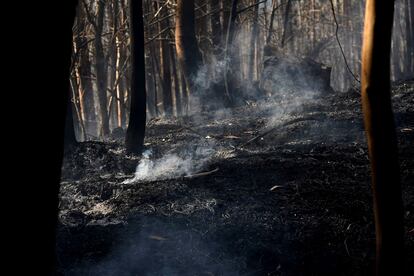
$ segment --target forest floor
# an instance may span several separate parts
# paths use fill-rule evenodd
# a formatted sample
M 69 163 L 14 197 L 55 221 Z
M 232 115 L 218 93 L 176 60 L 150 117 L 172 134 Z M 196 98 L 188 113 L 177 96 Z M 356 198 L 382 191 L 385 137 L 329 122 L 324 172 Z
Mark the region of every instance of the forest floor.
M 60 270 L 64 275 L 366 275 L 372 272 L 375 242 L 368 159 L 358 91 L 343 93 L 326 93 L 310 97 L 276 98 L 259 102 L 251 101 L 232 110 L 197 114 L 183 119 L 154 119 L 149 121 L 145 143 L 147 150 L 143 159 L 126 155 L 122 142 L 83 142 L 65 158 L 61 183 L 60 222 L 58 233 L 58 254 Z M 408 262 L 414 264 L 414 80 L 393 85 L 393 101 L 399 144 L 405 214 L 406 245 Z M 133 179 L 138 163 L 140 168 Z

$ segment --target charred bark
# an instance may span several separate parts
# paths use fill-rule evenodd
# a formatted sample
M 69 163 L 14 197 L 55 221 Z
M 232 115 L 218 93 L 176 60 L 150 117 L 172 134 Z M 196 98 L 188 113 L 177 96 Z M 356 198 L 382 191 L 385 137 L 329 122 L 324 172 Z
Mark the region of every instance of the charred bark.
M 176 17 L 176 25 L 175 36 L 177 57 L 184 75 L 187 86 L 189 90 L 190 94 L 195 94 L 197 90 L 195 79 L 199 69 L 202 64 L 202 56 L 198 47 L 196 36 L 195 21 L 194 0 L 177 0 Z
M 175 53 L 173 44 L 170 44 L 170 51 L 169 51 L 172 64 L 173 71 L 172 74 L 174 82 L 175 102 L 176 112 L 177 116 L 181 116 L 182 114 L 182 98 L 180 92 L 179 80 L 178 75 L 179 68 L 177 66 L 176 58 L 174 54 Z
M 26 68 L 31 74 L 25 74 L 26 89 L 32 89 L 37 80 L 43 79 L 41 93 L 28 93 L 23 101 L 25 116 L 18 128 L 22 130 L 19 134 L 24 138 L 18 140 L 18 154 L 25 154 L 26 162 L 31 165 L 24 168 L 26 176 L 21 179 L 16 187 L 16 194 L 19 194 L 21 201 L 18 210 L 10 215 L 9 228 L 5 231 L 13 231 L 10 242 L 11 253 L 7 250 L 11 263 L 22 263 L 23 259 L 25 265 L 11 266 L 12 274 L 29 275 L 57 275 L 56 242 L 56 233 L 58 222 L 60 176 L 64 146 L 66 113 L 69 99 L 70 85 L 69 80 L 73 37 L 72 30 L 76 12 L 77 0 L 68 0 L 57 5 L 55 10 L 52 14 L 47 8 L 50 2 L 27 3 L 27 13 L 23 15 L 30 23 L 30 30 L 37 30 L 32 34 L 28 31 L 24 36 L 24 41 L 30 41 L 39 37 L 47 37 L 51 30 L 45 27 L 52 22 L 57 31 L 50 43 L 50 47 L 32 45 L 28 50 L 22 53 Z M 45 79 L 45 70 L 39 70 L 39 63 L 45 68 L 50 68 Z M 41 123 L 46 118 L 53 118 L 53 122 Z M 21 164 L 16 165 L 16 172 L 22 172 Z M 26 185 L 25 183 L 33 184 L 37 185 Z
M 102 40 L 103 28 L 105 13 L 106 0 L 101 0 L 103 1 L 98 1 L 97 12 L 97 20 L 95 30 L 95 40 L 94 40 L 96 55 L 96 61 L 97 85 L 98 89 L 97 93 L 99 104 L 100 126 L 100 137 L 104 138 L 109 135 L 109 117 L 107 109 L 107 73 L 106 69 L 107 67 L 105 54 Z
M 252 82 L 254 77 L 255 69 L 256 63 L 255 65 L 256 56 L 257 42 L 259 30 L 258 27 L 259 8 L 257 4 L 254 9 L 254 14 L 252 30 L 251 34 L 251 38 L 250 47 L 251 45 L 250 53 L 250 57 L 248 69 L 248 79 L 251 83 Z
M 284 16 L 283 31 L 281 42 L 281 48 L 284 48 L 286 40 L 287 34 L 289 31 L 289 15 L 291 7 L 291 0 L 288 0 L 287 4 L 286 5 Z
M 397 153 L 397 142 L 390 96 L 390 63 L 391 37 L 393 21 L 394 1 L 386 1 L 368 0 L 366 4 L 364 35 L 362 58 L 362 84 L 361 88 L 362 96 L 362 103 L 371 167 L 376 235 L 377 268 L 376 275 L 404 275 L 404 259 L 403 210 L 400 182 L 399 167 Z
M 213 51 L 215 55 L 217 58 L 221 55 L 222 51 L 222 29 L 220 17 L 220 13 L 218 12 L 214 12 L 215 11 L 220 9 L 220 0 L 211 0 L 211 9 L 213 13 L 211 17 L 212 38 L 212 40 L 214 49 Z
M 236 50 L 232 46 L 234 38 L 235 25 L 237 14 L 238 0 L 232 0 L 232 3 L 229 22 L 227 28 L 225 48 L 225 56 L 226 66 L 224 74 L 225 90 L 225 94 L 228 106 L 233 104 L 233 98 L 232 91 L 234 90 L 235 78 L 234 80 L 235 72 L 239 70 L 238 66 L 239 64 L 238 62 L 234 64 L 233 61 L 235 60 L 234 57 L 236 54 Z M 230 69 L 230 63 L 232 66 Z
M 142 6 L 142 0 L 130 0 L 130 18 L 131 40 L 131 60 L 132 64 L 130 106 L 130 114 L 129 123 L 126 134 L 126 149 L 128 153 L 136 154 L 140 154 L 142 153 L 145 134 L 146 118 L 146 109 L 145 64 L 144 41 L 143 11 Z
M 68 89 L 68 94 L 69 94 L 67 98 L 66 109 L 65 130 L 65 140 L 64 138 L 65 144 L 65 150 L 69 150 L 70 149 L 77 144 L 74 122 L 73 117 L 72 97 L 72 93 L 71 89 Z
M 277 2 L 278 1 L 274 0 L 272 2 L 272 11 L 270 16 L 269 25 L 268 31 L 265 43 L 264 51 L 264 55 L 267 56 L 271 54 L 271 49 L 270 44 L 271 40 L 274 30 L 274 20 L 277 9 Z
M 161 75 L 163 86 L 162 93 L 163 91 L 163 102 L 164 112 L 165 116 L 172 116 L 173 111 L 172 96 L 172 86 L 171 82 L 172 82 L 170 66 L 170 52 L 169 54 L 170 49 L 168 40 L 162 39 L 160 42 L 160 55 Z M 169 20 L 167 19 L 160 22 L 160 29 L 163 30 L 169 28 Z M 161 13 L 162 19 L 168 15 L 167 9 L 164 7 Z

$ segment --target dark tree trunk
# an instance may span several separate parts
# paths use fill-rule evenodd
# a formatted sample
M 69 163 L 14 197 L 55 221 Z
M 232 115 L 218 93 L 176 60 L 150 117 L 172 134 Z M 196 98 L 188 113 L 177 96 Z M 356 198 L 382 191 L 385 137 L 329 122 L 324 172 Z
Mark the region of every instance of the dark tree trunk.
M 75 132 L 74 120 L 73 115 L 72 90 L 68 88 L 68 94 L 66 108 L 65 130 L 65 149 L 68 150 L 70 149 L 77 144 L 77 142 Z
M 91 65 L 88 46 L 87 45 L 82 49 L 80 49 L 80 63 L 79 68 L 80 82 L 82 89 L 83 97 L 82 95 L 84 118 L 85 128 L 87 132 L 89 131 L 94 134 L 96 133 L 96 127 L 92 122 L 96 121 L 95 109 L 95 105 L 93 95 L 93 88 L 91 80 L 92 75 L 91 72 Z M 82 39 L 82 44 L 83 46 L 87 39 Z M 95 128 L 95 129 L 91 131 L 91 128 Z
M 135 154 L 140 154 L 142 153 L 145 134 L 146 118 L 146 98 L 145 75 L 145 63 L 144 40 L 143 12 L 142 7 L 142 0 L 130 0 L 130 17 L 131 39 L 131 60 L 132 64 L 131 85 L 131 92 L 130 116 L 129 123 L 126 135 L 126 146 L 127 152 Z
M 64 144 L 65 121 L 67 110 L 70 87 L 69 80 L 73 37 L 72 30 L 75 17 L 77 0 L 70 0 L 59 3 L 51 13 L 49 9 L 51 1 L 26 3 L 22 16 L 29 22 L 22 42 L 33 41 L 39 37 L 47 37 L 50 33 L 50 21 L 56 29 L 52 40 L 48 41 L 49 48 L 42 45 L 32 45 L 19 54 L 24 56 L 15 60 L 16 65 L 24 64 L 28 73 L 23 77 L 26 83 L 20 84 L 28 91 L 33 88 L 36 81 L 43 78 L 41 93 L 28 93 L 22 101 L 25 116 L 18 125 L 22 138 L 19 142 L 15 155 L 24 154 L 26 162 L 31 165 L 24 168 L 24 174 L 17 180 L 16 191 L 20 198 L 19 208 L 9 216 L 6 231 L 13 231 L 9 241 L 10 247 L 6 246 L 9 263 L 14 271 L 9 274 L 24 275 L 57 275 L 56 242 L 56 233 L 58 221 L 59 186 Z M 39 63 L 44 68 L 49 68 L 46 79 L 44 70 L 39 70 Z M 41 123 L 44 119 L 53 117 L 53 123 Z M 16 172 L 22 173 L 22 166 L 16 162 Z
M 287 35 L 289 32 L 289 15 L 291 7 L 291 0 L 288 0 L 286 6 L 284 15 L 283 32 L 281 42 L 281 47 L 283 48 L 285 45 Z M 314 21 L 313 24 L 316 24 Z
M 195 21 L 194 0 L 177 0 L 176 17 L 176 26 L 175 35 L 177 56 L 187 84 L 190 94 L 195 94 L 197 89 L 195 79 L 199 69 L 202 64 L 202 57 L 196 40 Z
M 410 0 L 407 0 L 406 3 L 405 13 L 407 41 L 407 60 L 406 62 L 408 66 L 406 68 L 407 72 L 413 76 L 414 74 L 414 20 L 413 22 L 414 13 L 413 15 L 414 9 L 414 1 Z
M 220 13 L 218 11 L 220 8 L 220 0 L 211 0 L 211 12 L 215 12 L 211 17 L 212 38 L 213 45 L 214 49 L 213 51 L 218 60 L 222 52 L 222 29 L 220 17 Z
M 163 84 L 163 88 L 162 90 L 163 94 L 163 98 L 164 116 L 172 116 L 173 111 L 172 96 L 171 78 L 170 61 L 170 52 L 169 54 L 170 49 L 168 40 L 162 39 L 160 42 L 160 49 L 161 55 L 160 53 L 161 76 Z M 163 30 L 170 27 L 169 24 L 169 19 L 164 19 L 160 24 L 160 29 Z M 168 13 L 166 8 L 164 8 L 161 13 L 161 18 L 167 17 Z
M 177 117 L 182 115 L 182 102 L 179 83 L 178 73 L 177 73 L 179 69 L 177 65 L 175 54 L 174 47 L 171 43 L 170 46 L 170 52 L 169 50 L 170 55 L 170 59 L 172 63 L 173 75 L 174 85 L 175 99 L 175 103 Z
M 277 2 L 278 1 L 274 0 L 272 2 L 272 11 L 270 17 L 269 23 L 269 27 L 265 43 L 264 50 L 264 56 L 267 56 L 271 54 L 271 49 L 270 44 L 274 29 L 274 21 L 277 8 Z
M 152 74 L 154 82 L 153 104 L 156 118 L 157 117 L 159 116 L 158 99 L 158 90 L 159 84 L 158 86 L 157 76 L 159 71 L 158 68 L 159 68 L 157 59 L 156 54 L 155 47 L 150 47 L 150 53 L 152 53 L 152 60 L 151 58 L 152 66 Z
M 182 104 L 183 113 L 186 115 L 188 115 L 188 107 L 189 101 L 188 96 L 189 98 L 187 86 L 183 72 L 180 69 L 179 74 L 181 86 Z
M 228 27 L 230 20 L 230 14 L 232 1 L 225 0 L 221 0 L 221 5 L 222 11 L 221 15 L 222 19 L 222 43 L 225 43 L 227 34 Z
M 253 81 L 255 69 L 255 60 L 256 56 L 257 40 L 259 31 L 258 26 L 259 8 L 257 4 L 254 9 L 254 14 L 252 30 L 251 34 L 251 38 L 250 47 L 251 47 L 250 52 L 250 59 L 248 67 L 248 79 L 251 83 Z
M 390 96 L 390 55 L 394 5 L 394 1 L 367 0 L 366 6 L 364 36 L 362 56 L 362 81 L 361 85 L 363 111 L 371 166 L 377 246 L 377 275 L 404 275 L 404 258 L 403 211 L 400 182 L 399 167 L 397 153 L 397 142 Z
M 225 47 L 225 52 L 226 68 L 224 73 L 225 81 L 224 79 L 225 85 L 225 90 L 227 105 L 231 105 L 233 103 L 233 99 L 232 95 L 236 81 L 235 76 L 237 72 L 240 68 L 239 67 L 239 57 L 234 58 L 237 54 L 237 47 L 233 47 L 234 34 L 237 15 L 238 0 L 232 0 L 232 4 L 230 13 L 229 17 L 230 17 L 227 29 Z
M 93 133 L 96 137 L 96 128 L 91 131 L 95 126 L 91 123 L 96 121 L 95 111 L 94 109 L 93 90 L 91 78 L 92 77 L 91 70 L 90 53 L 89 49 L 88 40 L 85 34 L 86 30 L 85 17 L 85 11 L 83 6 L 79 6 L 78 10 L 77 19 L 78 30 L 76 40 L 76 47 L 79 54 L 79 65 L 77 69 L 79 76 L 79 98 L 81 110 L 80 109 L 81 113 L 85 130 L 85 138 L 87 138 L 87 133 Z
M 107 108 L 107 68 L 106 61 L 102 39 L 105 11 L 106 0 L 98 1 L 97 8 L 97 19 L 95 31 L 95 40 L 96 62 L 97 84 L 98 89 L 97 93 L 99 104 L 100 124 L 100 137 L 104 138 L 109 135 L 109 118 Z
M 228 47 L 232 45 L 234 38 L 235 27 L 235 23 L 237 18 L 237 9 L 239 1 L 240 0 L 232 0 L 232 4 L 231 9 L 229 16 L 230 17 L 229 22 L 228 26 L 227 24 L 226 43 L 226 49 L 228 49 Z
M 150 43 L 148 47 L 149 47 L 149 57 L 151 65 L 151 72 L 153 85 L 152 94 L 149 94 L 150 100 L 148 101 L 151 106 L 151 111 L 152 109 L 153 116 L 158 117 L 159 115 L 158 100 L 158 91 L 160 86 L 159 83 L 159 66 L 157 58 L 157 50 L 154 43 Z M 158 9 L 158 2 L 153 2 L 147 1 L 145 6 L 147 11 L 155 14 Z M 159 24 L 151 24 L 148 27 L 148 35 L 156 33 L 159 33 Z

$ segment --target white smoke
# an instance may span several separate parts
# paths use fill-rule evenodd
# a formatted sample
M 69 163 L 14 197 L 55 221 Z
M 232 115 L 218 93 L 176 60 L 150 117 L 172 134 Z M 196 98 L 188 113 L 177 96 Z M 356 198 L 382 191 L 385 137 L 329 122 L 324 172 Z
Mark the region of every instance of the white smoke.
M 174 153 L 168 153 L 158 159 L 152 157 L 152 151 L 148 150 L 144 152 L 136 170 L 134 178 L 123 181 L 123 184 L 128 184 L 141 181 L 150 181 L 170 179 L 178 177 L 191 175 L 196 173 L 203 169 L 214 154 L 214 151 L 212 147 L 199 147 L 192 151 L 181 152 L 180 154 Z

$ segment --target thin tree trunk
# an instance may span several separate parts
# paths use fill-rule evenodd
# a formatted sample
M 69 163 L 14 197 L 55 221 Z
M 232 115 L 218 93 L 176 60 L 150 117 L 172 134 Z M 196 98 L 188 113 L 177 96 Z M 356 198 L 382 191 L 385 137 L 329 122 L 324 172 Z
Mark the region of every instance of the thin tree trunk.
M 362 81 L 361 85 L 362 103 L 371 167 L 377 247 L 377 275 L 403 275 L 404 260 L 403 211 L 400 182 L 399 167 L 397 153 L 397 142 L 390 96 L 390 55 L 394 5 L 394 1 L 367 0 L 366 5 L 364 35 L 362 58 Z
M 82 96 L 80 100 L 82 107 L 82 113 L 84 117 L 85 130 L 86 134 L 96 125 L 91 123 L 96 121 L 94 95 L 93 87 L 91 79 L 92 77 L 90 56 L 89 45 L 87 44 L 87 40 L 84 35 L 79 34 L 78 41 L 78 45 L 83 45 L 83 47 L 78 49 L 79 53 L 79 64 L 78 69 L 80 81 L 80 85 L 82 92 Z M 80 11 L 78 16 L 80 17 L 84 16 L 83 6 L 78 6 Z M 93 129 L 92 133 L 96 133 L 96 129 Z
M 170 59 L 170 55 L 169 51 L 170 49 L 168 40 L 162 39 L 160 42 L 160 54 L 161 76 L 163 84 L 163 90 L 162 88 L 163 95 L 163 99 L 164 115 L 168 117 L 172 115 L 173 111 L 172 98 L 172 89 L 171 85 L 172 79 L 171 80 Z M 168 18 L 160 23 L 160 31 L 170 27 Z M 167 9 L 165 6 L 161 12 L 161 17 L 163 18 L 168 15 Z
M 188 108 L 189 103 L 189 99 L 187 86 L 184 75 L 181 69 L 180 69 L 179 73 L 181 86 L 182 98 L 183 111 L 185 115 L 188 115 L 189 107 Z
M 174 85 L 175 95 L 175 103 L 177 117 L 182 115 L 182 101 L 181 97 L 180 90 L 179 80 L 177 72 L 179 69 L 177 66 L 176 58 L 174 54 L 175 52 L 174 46 L 171 44 L 168 46 L 170 47 L 170 51 L 169 51 L 172 64 Z
M 236 55 L 236 50 L 232 46 L 234 38 L 234 32 L 237 15 L 238 0 L 232 0 L 232 5 L 230 13 L 230 17 L 227 30 L 225 48 L 225 54 L 226 66 L 224 74 L 225 90 L 227 100 L 230 105 L 233 103 L 233 99 L 232 94 L 234 88 L 234 84 L 235 80 L 234 81 L 235 70 L 241 69 L 234 65 L 232 61 L 235 60 L 233 55 Z M 232 66 L 232 71 L 229 67 L 230 63 Z M 232 50 L 229 50 L 231 46 Z
M 413 76 L 414 74 L 414 25 L 413 27 L 414 22 L 412 17 L 414 16 L 413 14 L 411 14 L 413 11 L 414 1 L 410 0 L 407 0 L 405 4 L 405 17 L 406 35 L 407 39 L 406 40 L 406 48 L 407 52 L 406 55 L 407 59 L 405 69 L 407 70 L 408 76 Z
M 220 13 L 218 12 L 214 12 L 211 17 L 212 38 L 213 46 L 214 47 L 213 52 L 217 59 L 220 59 L 220 55 L 222 54 L 222 48 L 221 50 L 222 44 L 222 27 L 220 19 Z M 211 12 L 215 11 L 220 9 L 220 0 L 211 0 Z
M 287 32 L 288 34 L 289 20 L 289 15 L 291 7 L 291 0 L 288 0 L 286 5 L 284 17 L 283 32 L 281 42 L 281 48 L 284 48 L 286 40 Z M 312 23 L 315 24 L 315 22 Z M 314 3 L 313 1 L 312 3 Z
M 153 101 L 154 105 L 155 115 L 157 117 L 159 116 L 158 99 L 158 89 L 157 72 L 159 72 L 158 68 L 159 66 L 158 65 L 154 47 L 150 47 L 150 51 L 152 54 L 152 72 L 154 83 L 154 88 Z M 152 48 L 152 52 L 151 50 Z
M 109 118 L 107 108 L 107 80 L 106 61 L 102 39 L 103 27 L 104 23 L 105 11 L 106 0 L 99 0 L 97 6 L 97 19 L 95 31 L 95 37 L 94 44 L 95 42 L 96 60 L 97 86 L 98 90 L 97 93 L 99 104 L 100 124 L 101 122 L 99 137 L 104 138 L 109 135 Z
M 255 62 L 257 45 L 257 41 L 259 32 L 258 26 L 259 8 L 257 4 L 254 9 L 253 27 L 252 28 L 251 37 L 250 48 L 251 46 L 250 53 L 250 59 L 248 69 L 248 79 L 250 82 L 250 84 L 253 80 L 255 71 Z
M 142 0 L 130 0 L 130 18 L 131 40 L 131 54 L 132 72 L 131 76 L 130 115 L 129 123 L 126 134 L 126 149 L 128 153 L 141 154 L 143 149 L 146 121 L 146 98 L 145 75 L 145 62 L 144 39 L 143 12 Z
M 269 22 L 269 27 L 267 37 L 265 42 L 264 51 L 264 56 L 270 55 L 271 51 L 271 47 L 270 46 L 271 40 L 274 30 L 274 21 L 276 12 L 277 0 L 273 0 L 272 3 L 272 10 Z

